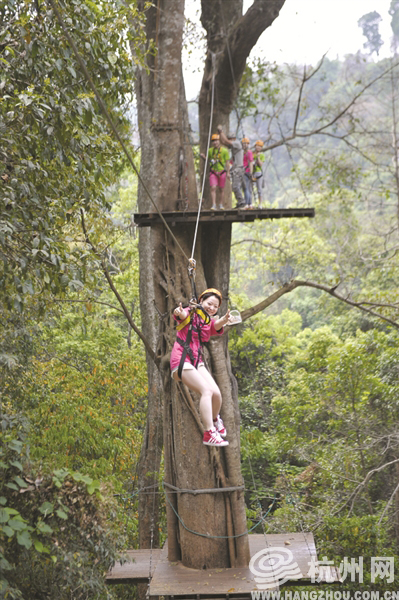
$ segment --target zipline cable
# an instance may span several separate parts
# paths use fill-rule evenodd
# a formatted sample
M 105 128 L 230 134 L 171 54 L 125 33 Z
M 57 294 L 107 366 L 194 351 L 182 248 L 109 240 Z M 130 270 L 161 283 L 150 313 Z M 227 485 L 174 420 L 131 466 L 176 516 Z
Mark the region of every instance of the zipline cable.
M 74 41 L 70 35 L 54 0 L 47 0 L 51 6 L 68 41 L 72 48 L 76 58 L 86 78 L 96 97 L 102 111 L 107 120 L 112 131 L 116 137 L 134 171 L 166 228 L 176 243 L 185 258 L 188 260 L 188 257 L 171 230 L 153 198 L 138 170 L 131 156 L 118 132 L 116 127 L 102 98 L 96 87 L 76 46 Z
M 207 147 L 205 158 L 205 164 L 203 174 L 203 178 L 202 187 L 197 217 L 195 230 L 193 243 L 191 255 L 191 259 L 194 259 L 194 254 L 197 236 L 199 221 L 203 198 L 207 167 L 208 163 L 208 155 L 210 146 L 212 126 L 213 118 L 214 96 L 215 69 L 215 61 L 216 55 L 212 52 L 212 76 L 211 99 L 210 122 L 209 127 Z

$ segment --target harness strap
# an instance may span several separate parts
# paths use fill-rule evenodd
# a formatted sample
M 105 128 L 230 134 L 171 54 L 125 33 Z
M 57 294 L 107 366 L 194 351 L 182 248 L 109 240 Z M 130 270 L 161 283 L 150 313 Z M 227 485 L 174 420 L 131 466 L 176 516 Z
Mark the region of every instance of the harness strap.
M 224 168 L 224 164 L 221 161 L 221 152 L 220 148 L 218 149 L 216 153 L 215 152 L 216 148 L 213 148 L 212 156 L 212 160 L 215 161 L 216 158 L 218 163 Z M 216 172 L 212 169 L 212 165 L 210 168 L 210 172 L 215 174 L 219 173 L 220 174 L 226 172 L 225 168 L 224 170 L 220 172 Z
M 178 378 L 181 379 L 183 368 L 187 355 L 196 369 L 202 358 L 201 322 L 194 326 L 194 317 L 196 313 L 202 320 L 204 325 L 209 324 L 211 320 L 209 315 L 199 306 L 197 306 L 184 321 L 177 326 L 177 330 L 180 330 L 189 324 L 187 335 L 185 341 L 178 337 L 175 339 L 183 348 L 183 350 L 178 369 Z M 199 344 L 197 360 L 195 360 L 193 351 L 190 345 L 192 337 L 193 330 L 197 331 Z
M 191 347 L 190 346 L 187 342 L 187 340 L 183 340 L 180 338 L 176 338 L 176 341 L 184 348 L 185 352 L 183 363 L 184 364 L 187 354 L 192 364 L 196 367 L 195 362 L 194 354 Z M 180 369 L 180 365 L 179 363 L 179 367 Z M 183 354 L 184 356 L 184 351 Z
M 185 340 L 181 340 L 181 339 L 177 337 L 178 343 L 183 346 L 183 352 L 180 361 L 178 369 L 178 377 L 181 381 L 182 372 L 185 360 L 187 355 L 189 356 L 191 362 L 196 369 L 198 362 L 196 366 L 195 364 L 194 355 L 190 345 L 192 334 L 192 327 L 193 323 L 191 319 L 189 329 Z
M 208 314 L 207 314 L 205 310 L 198 306 L 199 307 L 196 307 L 194 311 L 191 311 L 189 315 L 182 321 L 176 326 L 176 330 L 179 331 L 183 329 L 184 327 L 190 323 L 191 317 L 194 313 L 196 313 L 204 320 L 204 324 L 206 324 L 206 325 L 210 323 L 210 318 Z
M 176 330 L 179 331 L 184 328 L 184 327 L 190 323 L 191 316 L 191 312 L 187 317 L 176 326 Z

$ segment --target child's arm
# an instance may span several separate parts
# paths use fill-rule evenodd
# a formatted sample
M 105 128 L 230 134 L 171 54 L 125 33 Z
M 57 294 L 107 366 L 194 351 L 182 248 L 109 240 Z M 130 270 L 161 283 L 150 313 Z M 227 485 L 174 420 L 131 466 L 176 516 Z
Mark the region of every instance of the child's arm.
M 219 318 L 213 322 L 215 328 L 218 332 L 224 325 L 226 325 L 230 316 L 230 311 L 229 308 L 224 316 Z
M 187 311 L 182 307 L 182 303 L 180 303 L 178 307 L 174 310 L 174 314 L 179 320 L 183 320 L 188 316 L 189 312 L 185 312 Z

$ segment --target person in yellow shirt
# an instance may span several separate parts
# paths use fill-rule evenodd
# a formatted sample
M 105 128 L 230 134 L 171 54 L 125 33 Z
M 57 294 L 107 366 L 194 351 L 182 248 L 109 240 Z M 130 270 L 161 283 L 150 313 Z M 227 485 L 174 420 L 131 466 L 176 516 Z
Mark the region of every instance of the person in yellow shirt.
M 226 147 L 221 146 L 219 136 L 218 134 L 213 134 L 211 138 L 211 147 L 208 152 L 208 159 L 210 166 L 210 170 L 209 179 L 212 205 L 211 209 L 214 210 L 224 208 L 223 199 L 224 189 L 227 177 L 229 177 L 230 167 L 230 160 L 229 152 Z M 205 160 L 205 154 L 201 153 L 201 157 Z M 217 204 L 217 191 L 218 193 L 218 207 Z

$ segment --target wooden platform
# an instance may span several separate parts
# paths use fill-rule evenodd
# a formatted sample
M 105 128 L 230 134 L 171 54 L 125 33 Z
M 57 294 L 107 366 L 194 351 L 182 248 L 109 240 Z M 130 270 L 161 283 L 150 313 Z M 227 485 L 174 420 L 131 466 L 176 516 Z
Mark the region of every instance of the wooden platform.
M 315 216 L 315 208 L 297 208 L 273 209 L 267 208 L 261 209 L 257 208 L 252 210 L 238 209 L 208 210 L 202 210 L 200 214 L 200 222 L 252 222 L 258 219 L 305 218 L 311 218 Z M 195 223 L 198 215 L 198 211 L 188 210 L 189 211 L 162 212 L 163 217 L 168 224 L 172 226 L 179 223 Z M 134 214 L 134 222 L 140 227 L 150 226 L 156 224 L 162 223 L 161 218 L 157 212 L 139 213 Z
M 152 578 L 150 586 L 150 596 L 166 596 L 180 598 L 200 597 L 215 598 L 225 597 L 246 598 L 251 598 L 251 591 L 266 589 L 279 590 L 279 580 L 276 576 L 274 581 L 268 575 L 267 588 L 259 587 L 263 584 L 255 581 L 255 577 L 248 567 L 244 568 L 221 568 L 202 570 L 191 569 L 183 566 L 180 562 L 172 563 L 167 560 L 167 542 L 162 550 L 152 550 Z M 287 534 L 249 534 L 250 551 L 251 557 L 263 549 L 280 548 L 291 551 L 293 556 L 291 563 L 293 576 L 283 584 L 312 585 L 309 573 L 309 562 L 318 560 L 315 545 L 312 533 L 289 533 Z M 137 550 L 128 552 L 136 562 L 122 565 L 115 565 L 107 576 L 107 583 L 133 583 L 148 582 L 149 576 L 149 566 L 150 550 Z M 318 575 L 319 583 L 339 583 L 339 571 L 332 566 L 326 574 L 320 570 Z
M 151 561 L 151 575 L 153 575 L 157 564 L 164 549 L 153 549 L 151 558 L 151 550 L 144 549 L 142 550 L 129 550 L 125 553 L 129 560 L 123 564 L 117 563 L 106 576 L 107 583 L 148 583 L 150 571 L 150 559 Z

